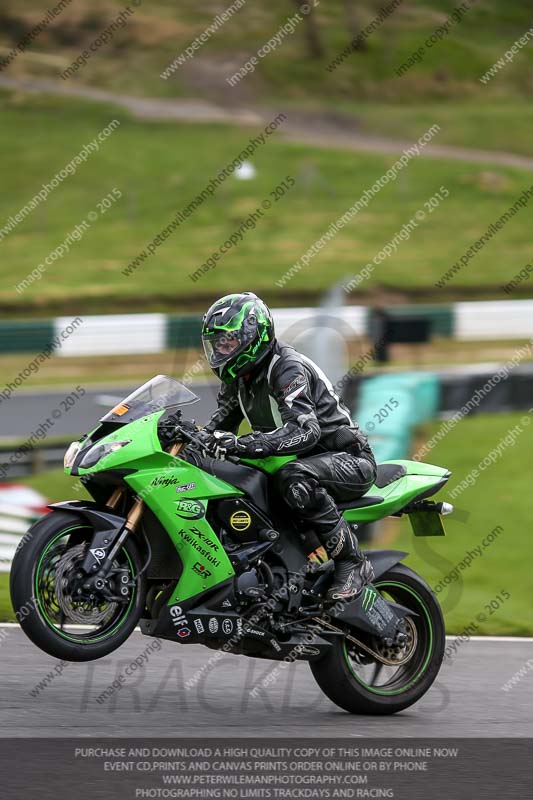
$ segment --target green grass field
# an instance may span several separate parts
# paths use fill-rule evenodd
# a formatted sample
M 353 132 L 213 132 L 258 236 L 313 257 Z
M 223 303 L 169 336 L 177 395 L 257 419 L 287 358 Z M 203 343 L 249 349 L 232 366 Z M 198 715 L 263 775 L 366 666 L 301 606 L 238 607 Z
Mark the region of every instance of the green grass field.
M 363 102 L 357 106 L 356 116 L 361 132 L 410 142 L 417 138 L 420 130 L 427 130 L 434 122 L 441 127 L 438 137 L 438 144 L 464 147 L 489 151 L 493 150 L 529 156 L 533 156 L 533 139 L 530 134 L 533 123 L 533 105 L 527 100 L 502 97 L 487 103 L 483 97 L 458 100 L 431 101 L 421 104 L 416 103 L 388 104 Z
M 442 301 L 482 287 L 502 295 L 501 287 L 530 259 L 529 210 L 523 210 L 441 291 L 433 284 L 533 181 L 530 173 L 480 164 L 415 159 L 389 184 L 282 289 L 275 284 L 300 257 L 396 160 L 394 155 L 363 154 L 317 149 L 284 142 L 278 130 L 255 155 L 256 179 L 242 182 L 231 177 L 129 278 L 121 272 L 204 186 L 260 131 L 222 126 L 200 126 L 136 121 L 111 108 L 48 98 L 15 98 L 2 94 L 0 106 L 4 122 L 0 132 L 0 147 L 5 156 L 0 213 L 1 223 L 20 208 L 115 116 L 122 124 L 78 172 L 64 182 L 2 241 L 3 259 L 0 307 L 10 312 L 131 310 L 162 302 L 183 310 L 198 306 L 247 278 L 247 286 L 283 306 L 302 298 L 313 298 L 333 282 L 360 271 L 444 184 L 450 194 L 374 272 L 358 289 L 358 298 L 383 288 L 417 293 Z M 55 260 L 36 281 L 19 294 L 15 288 L 117 186 L 123 197 L 101 215 L 63 257 Z M 254 228 L 205 275 L 194 282 L 189 278 L 266 198 L 273 203 Z M 297 184 L 277 202 L 269 193 L 290 174 Z
M 483 473 L 478 482 L 453 501 L 460 512 L 468 511 L 470 516 L 466 521 L 455 521 L 453 517 L 444 518 L 448 535 L 443 539 L 414 538 L 407 520 L 391 520 L 387 525 L 387 540 L 377 545 L 410 551 L 406 562 L 416 570 L 434 587 L 472 550 L 499 525 L 503 529 L 481 556 L 474 559 L 468 570 L 458 572 L 460 578 L 438 593 L 444 609 L 448 632 L 461 633 L 472 621 L 477 623 L 479 634 L 533 634 L 533 623 L 531 612 L 531 585 L 529 569 L 530 539 L 529 482 L 530 432 L 516 439 L 515 445 L 503 451 L 501 459 Z M 453 489 L 485 456 L 511 428 L 521 423 L 521 414 L 499 414 L 467 418 L 434 449 L 428 461 L 450 468 L 453 472 L 448 489 Z M 72 497 L 71 480 L 58 472 L 33 478 L 30 483 L 54 500 Z M 7 596 L 7 577 L 0 575 L 0 619 L 10 618 L 12 614 Z M 484 608 L 503 590 L 510 592 L 512 597 L 492 614 Z M 426 441 L 440 426 L 434 423 L 425 429 L 420 441 Z M 485 622 L 475 622 L 479 613 L 486 614 Z M 438 498 L 447 500 L 447 491 L 442 491 Z
M 444 607 L 448 631 L 461 632 L 481 613 L 487 616 L 486 621 L 477 622 L 480 634 L 532 634 L 531 585 L 529 570 L 529 555 L 531 551 L 530 514 L 529 510 L 531 433 L 521 421 L 523 414 L 483 415 L 464 419 L 423 460 L 451 468 L 452 474 L 447 487 L 436 497 L 452 502 L 457 509 L 470 515 L 467 520 L 454 520 L 453 516 L 444 518 L 447 535 L 444 539 L 414 538 L 408 520 L 390 522 L 399 529 L 399 535 L 392 545 L 411 552 L 406 562 L 423 575 L 433 588 L 463 560 L 468 550 L 472 550 L 499 525 L 503 530 L 483 552 L 482 557 L 476 557 L 468 569 L 459 571 L 460 578 L 439 592 L 439 599 Z M 454 499 L 450 499 L 449 492 L 453 490 L 516 425 L 521 425 L 524 432 L 516 438 L 514 445 L 502 450 L 502 455 L 493 465 L 482 472 L 477 482 Z M 491 614 L 485 607 L 503 590 L 510 592 L 511 598 L 497 611 Z M 433 422 L 422 434 L 420 441 L 426 442 L 440 426 Z
M 207 0 L 200 5 L 194 0 L 182 0 L 178 6 L 171 0 L 155 0 L 136 9 L 135 15 L 69 80 L 139 95 L 164 96 L 210 96 L 222 102 L 237 98 L 245 102 L 289 100 L 303 105 L 315 102 L 330 104 L 380 97 L 387 102 L 484 97 L 500 98 L 503 93 L 523 97 L 530 96 L 533 53 L 527 46 L 485 87 L 478 79 L 532 24 L 527 4 L 490 0 L 477 4 L 432 47 L 428 47 L 421 62 L 399 78 L 396 71 L 448 17 L 459 4 L 448 0 L 411 0 L 403 3 L 367 38 L 365 48 L 349 55 L 339 67 L 331 71 L 325 69 L 376 16 L 381 6 L 373 0 L 356 0 L 354 25 L 348 23 L 341 0 L 318 3 L 315 11 L 324 56 L 314 59 L 308 58 L 303 20 L 269 55 L 259 61 L 256 71 L 233 89 L 225 80 L 263 46 L 298 9 L 292 0 L 272 0 L 267 4 L 247 3 L 166 81 L 159 75 L 230 3 Z M 80 0 L 65 9 L 10 70 L 56 79 L 115 18 L 125 6 L 108 0 Z M 26 0 L 23 7 L 17 0 L 5 0 L 2 17 L 4 53 L 20 39 L 25 29 L 41 19 L 44 12 L 40 0 Z
M 201 126 L 133 120 L 120 110 L 70 98 L 56 99 L 0 89 L 0 144 L 4 158 L 0 227 L 114 117 L 122 125 L 74 176 L 67 179 L 1 243 L 3 256 L 0 307 L 6 315 L 202 308 L 208 300 L 246 280 L 268 300 L 284 305 L 312 302 L 333 281 L 361 270 L 443 184 L 452 195 L 359 287 L 358 298 L 380 300 L 391 290 L 405 296 L 439 300 L 503 294 L 501 288 L 530 258 L 527 209 L 520 214 L 441 291 L 433 284 L 531 183 L 531 172 L 480 163 L 416 160 L 282 289 L 275 283 L 393 162 L 396 156 L 319 149 L 287 143 L 280 130 L 253 156 L 258 176 L 248 183 L 230 179 L 128 279 L 121 272 L 226 163 L 232 160 L 258 130 L 217 125 Z M 247 4 L 167 81 L 159 75 L 223 8 L 214 0 L 203 3 L 160 0 L 142 6 L 74 77 L 63 83 L 58 76 L 123 9 L 113 2 L 81 0 L 69 6 L 5 71 L 6 76 L 49 78 L 69 87 L 90 86 L 139 96 L 205 99 L 227 107 L 284 109 L 296 116 L 312 112 L 317 128 L 334 124 L 341 131 L 354 126 L 362 134 L 412 142 L 435 123 L 441 128 L 433 143 L 533 155 L 531 90 L 533 50 L 526 46 L 485 86 L 478 79 L 530 26 L 529 9 L 491 0 L 477 6 L 400 79 L 395 71 L 453 11 L 453 2 L 416 0 L 400 6 L 367 40 L 365 49 L 351 54 L 336 70 L 325 69 L 351 39 L 375 17 L 378 7 L 370 0 L 355 3 L 355 24 L 349 28 L 341 0 L 319 4 L 316 10 L 324 54 L 316 59 L 307 58 L 303 23 L 258 65 L 256 72 L 232 89 L 224 79 L 262 46 L 297 9 L 290 0 L 273 0 L 268 5 Z M 189 278 L 289 173 L 297 183 L 207 275 L 195 282 Z M 20 294 L 14 289 L 96 208 L 99 201 L 116 187 L 123 195 L 43 276 Z M 0 56 L 5 56 L 30 26 L 42 18 L 42 4 L 35 0 L 23 4 L 6 0 L 1 16 Z M 525 282 L 514 296 L 529 292 Z

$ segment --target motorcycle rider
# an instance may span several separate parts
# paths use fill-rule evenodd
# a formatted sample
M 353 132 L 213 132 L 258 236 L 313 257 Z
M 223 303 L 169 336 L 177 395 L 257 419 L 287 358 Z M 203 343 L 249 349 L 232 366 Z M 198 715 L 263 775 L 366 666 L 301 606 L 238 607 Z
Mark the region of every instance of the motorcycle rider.
M 222 384 L 218 397 L 218 407 L 201 434 L 205 446 L 219 453 L 257 459 L 273 455 L 298 455 L 298 459 L 288 463 L 274 475 L 278 490 L 289 507 L 312 528 L 335 565 L 334 579 L 327 595 L 329 601 L 352 599 L 374 577 L 371 565 L 360 550 L 357 538 L 338 510 L 335 501 L 344 502 L 357 499 L 366 493 L 376 478 L 376 463 L 367 439 L 340 400 L 329 380 L 319 367 L 292 347 L 275 339 L 272 315 L 265 303 L 250 291 L 224 296 L 212 305 L 203 317 L 202 340 L 207 360 Z M 239 437 L 235 435 L 244 417 L 249 422 L 253 433 Z

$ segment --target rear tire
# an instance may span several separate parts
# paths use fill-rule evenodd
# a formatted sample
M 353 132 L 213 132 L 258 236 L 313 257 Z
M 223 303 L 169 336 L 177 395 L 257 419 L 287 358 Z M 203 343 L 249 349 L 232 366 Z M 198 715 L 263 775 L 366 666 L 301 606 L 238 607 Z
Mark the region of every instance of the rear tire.
M 84 520 L 64 511 L 52 511 L 33 525 L 14 557 L 10 578 L 11 598 L 16 617 L 25 633 L 40 649 L 52 656 L 65 661 L 84 662 L 104 657 L 118 648 L 132 633 L 145 608 L 146 584 L 144 575 L 137 577 L 141 567 L 140 553 L 130 535 L 115 558 L 118 565 L 130 573 L 133 585 L 128 603 L 123 605 L 109 603 L 107 612 L 105 602 L 95 603 L 93 613 L 103 621 L 100 625 L 92 624 L 89 631 L 77 628 L 62 611 L 57 599 L 54 568 L 58 566 L 62 556 L 90 541 L 93 533 L 91 526 Z M 65 622 L 69 624 L 69 631 L 64 629 Z
M 312 673 L 323 692 L 337 705 L 350 713 L 359 714 L 387 715 L 396 713 L 414 704 L 429 690 L 436 678 L 443 660 L 445 645 L 445 627 L 441 609 L 434 593 L 425 581 L 403 564 L 398 564 L 377 579 L 372 585 L 402 605 L 412 609 L 420 616 L 410 618 L 416 627 L 417 643 L 410 660 L 403 667 L 385 668 L 400 670 L 400 674 L 388 683 L 374 684 L 366 682 L 360 673 L 368 668 L 374 670 L 377 663 L 375 659 L 366 665 L 357 665 L 357 659 L 349 656 L 350 641 L 336 636 L 333 646 L 326 656 L 318 661 L 310 663 Z

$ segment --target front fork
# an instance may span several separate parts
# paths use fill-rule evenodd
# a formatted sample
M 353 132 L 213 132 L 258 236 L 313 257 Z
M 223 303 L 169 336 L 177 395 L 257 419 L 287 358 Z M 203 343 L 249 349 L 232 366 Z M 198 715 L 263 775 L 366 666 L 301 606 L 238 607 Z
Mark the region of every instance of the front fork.
M 82 566 L 83 571 L 89 576 L 84 588 L 93 588 L 99 591 L 104 589 L 115 558 L 128 536 L 136 531 L 145 509 L 145 502 L 141 497 L 137 497 L 131 507 L 125 521 L 112 514 L 101 514 L 100 519 L 100 530 L 96 530 Z M 106 508 L 115 511 L 126 489 L 118 486 L 113 492 L 106 504 Z M 170 448 L 167 453 L 172 456 L 177 456 L 183 447 L 183 443 L 175 443 Z M 128 591 L 126 586 L 122 586 L 122 590 L 125 596 Z

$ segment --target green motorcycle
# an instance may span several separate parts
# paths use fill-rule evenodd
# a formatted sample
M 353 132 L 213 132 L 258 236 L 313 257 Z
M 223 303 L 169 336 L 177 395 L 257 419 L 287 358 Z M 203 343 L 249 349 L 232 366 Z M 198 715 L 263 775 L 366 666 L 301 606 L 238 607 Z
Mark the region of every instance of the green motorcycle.
M 194 424 L 183 419 L 183 407 L 198 399 L 186 386 L 166 376 L 157 376 L 139 388 L 103 417 L 96 429 L 70 446 L 65 456 L 65 472 L 80 477 L 94 500 L 52 503 L 51 511 L 34 524 L 17 549 L 11 572 L 11 601 L 26 634 L 43 651 L 62 660 L 87 661 L 108 655 L 124 643 L 138 624 L 144 634 L 185 645 L 200 644 L 226 652 L 281 661 L 307 660 L 318 685 L 335 704 L 352 713 L 391 714 L 412 705 L 433 685 L 443 658 L 446 634 L 439 602 L 425 581 L 401 562 L 408 553 L 389 550 L 367 551 L 376 580 L 350 602 L 326 604 L 324 598 L 334 569 L 315 537 L 292 519 L 271 486 L 271 476 L 294 456 L 249 460 L 215 458 L 203 450 Z M 416 535 L 443 535 L 441 515 L 454 509 L 447 504 L 428 501 L 450 478 L 446 469 L 410 461 L 380 464 L 375 484 L 367 495 L 340 508 L 351 526 L 408 513 Z

